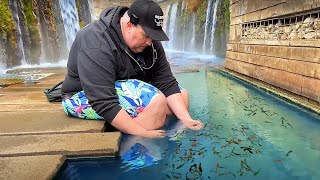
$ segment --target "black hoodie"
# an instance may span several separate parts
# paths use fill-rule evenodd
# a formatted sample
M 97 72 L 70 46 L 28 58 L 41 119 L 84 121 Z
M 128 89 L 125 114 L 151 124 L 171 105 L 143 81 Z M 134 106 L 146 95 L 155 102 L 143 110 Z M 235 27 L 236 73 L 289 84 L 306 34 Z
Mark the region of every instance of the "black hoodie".
M 166 97 L 180 92 L 177 82 L 172 73 L 164 51 L 161 42 L 153 41 L 153 44 L 156 54 L 151 46 L 146 47 L 143 52 L 136 54 L 132 54 L 125 43 L 121 33 L 120 24 L 120 18 L 129 9 L 125 7 L 106 8 L 100 15 L 100 19 L 91 23 L 78 32 L 72 46 L 70 51 L 67 65 L 68 71 L 61 90 L 68 95 L 73 95 L 83 89 L 93 109 L 101 116 L 110 123 L 121 109 L 116 93 L 115 86 L 115 81 L 119 80 L 134 79 L 138 79 L 153 85 L 163 92 Z M 157 57 L 153 67 L 147 70 L 140 68 L 137 62 L 129 56 L 135 57 L 138 55 L 144 57 L 145 67 L 150 67 L 153 63 L 154 57 Z

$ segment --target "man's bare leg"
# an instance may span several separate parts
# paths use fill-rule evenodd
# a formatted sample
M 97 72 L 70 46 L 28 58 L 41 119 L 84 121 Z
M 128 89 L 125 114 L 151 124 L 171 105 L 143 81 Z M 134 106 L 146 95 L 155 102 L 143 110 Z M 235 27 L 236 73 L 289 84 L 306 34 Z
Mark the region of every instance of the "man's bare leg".
M 167 105 L 166 97 L 161 93 L 162 94 L 157 95 L 144 109 L 143 111 L 139 113 L 137 117 L 133 118 L 134 121 L 147 130 L 151 130 L 158 129 L 164 126 L 166 117 Z
M 187 90 L 183 88 L 181 91 L 181 94 L 182 96 L 187 109 L 189 109 L 189 99 Z M 167 115 L 172 115 L 173 113 L 170 107 L 167 105 Z
M 133 118 L 134 121 L 147 130 L 151 130 L 158 129 L 164 126 L 166 117 L 166 115 L 170 115 L 173 113 L 172 112 L 167 103 L 166 97 L 161 93 L 161 94 L 156 96 L 146 107 L 143 111 L 139 113 L 137 117 Z M 184 100 L 184 102 L 188 110 L 189 101 L 188 94 L 188 93 L 186 89 L 181 89 L 181 94 Z

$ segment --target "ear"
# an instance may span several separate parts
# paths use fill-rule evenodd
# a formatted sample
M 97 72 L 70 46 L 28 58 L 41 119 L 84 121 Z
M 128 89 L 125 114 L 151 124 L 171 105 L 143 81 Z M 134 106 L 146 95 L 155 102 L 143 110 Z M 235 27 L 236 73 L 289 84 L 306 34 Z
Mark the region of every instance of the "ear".
M 130 28 L 134 25 L 129 21 L 126 23 L 128 28 Z

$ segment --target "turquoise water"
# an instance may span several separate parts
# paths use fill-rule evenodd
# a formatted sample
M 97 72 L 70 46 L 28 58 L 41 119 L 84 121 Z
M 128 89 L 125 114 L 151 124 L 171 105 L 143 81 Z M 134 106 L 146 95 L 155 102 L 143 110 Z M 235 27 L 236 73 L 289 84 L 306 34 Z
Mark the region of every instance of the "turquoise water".
M 201 131 L 193 131 L 184 129 L 174 117 L 168 118 L 165 128 L 169 136 L 162 139 L 148 139 L 127 135 L 123 136 L 120 148 L 120 158 L 110 158 L 67 160 L 65 165 L 54 179 L 156 179 L 320 179 L 320 116 L 310 112 L 275 96 L 214 69 L 203 68 L 199 73 L 191 73 L 177 74 L 176 76 L 180 84 L 190 92 L 190 112 L 193 117 L 202 120 L 205 126 Z

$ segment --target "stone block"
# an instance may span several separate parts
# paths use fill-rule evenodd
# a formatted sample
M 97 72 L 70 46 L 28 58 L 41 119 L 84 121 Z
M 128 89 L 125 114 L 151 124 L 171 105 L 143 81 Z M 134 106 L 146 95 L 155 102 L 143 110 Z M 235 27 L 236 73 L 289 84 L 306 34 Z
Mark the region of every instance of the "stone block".
M 303 76 L 291 73 L 284 71 L 256 65 L 243 62 L 235 61 L 227 58 L 226 63 L 226 68 L 233 70 L 240 73 L 260 80 L 270 84 L 295 93 L 299 95 L 301 95 L 301 88 L 302 80 Z
M 27 104 L 29 105 L 23 104 L 1 104 L 0 113 L 5 112 L 15 112 L 20 113 L 29 112 L 46 111 L 54 111 L 52 112 L 61 111 L 62 113 L 63 109 L 63 108 L 60 102 L 52 103 L 47 102 L 49 103 L 45 104 Z M 0 116 L 1 118 L 1 114 Z
M 285 60 L 285 59 L 282 61 L 283 65 L 283 70 L 286 71 L 297 74 L 313 78 L 320 79 L 320 64 L 301 61 L 291 60 Z
M 85 133 L 63 134 L 30 135 L 8 136 L 0 136 L 0 157 L 26 156 L 47 155 L 63 155 L 67 157 L 86 157 L 109 156 L 115 156 L 118 151 L 119 141 L 121 136 L 121 132 L 110 132 L 106 133 Z
M 287 58 L 288 51 L 288 47 L 280 46 L 259 46 L 261 47 L 257 47 L 257 49 L 256 53 L 258 54 L 262 54 L 268 56 L 283 58 Z
M 237 55 L 240 53 L 229 51 L 227 51 L 226 55 L 226 59 L 227 58 L 235 60 L 239 59 Z
M 288 53 L 283 55 L 287 55 L 287 58 L 292 59 L 304 61 L 312 62 L 320 64 L 320 48 L 301 47 L 288 47 Z
M 35 92 L 37 93 L 19 94 L 5 94 L 5 95 L 0 97 L 0 104 L 48 104 L 48 101 L 44 93 L 42 92 Z
M 22 111 L 12 112 L 0 112 L 0 136 L 7 135 L 31 134 L 52 133 L 52 134 L 56 133 L 89 132 L 101 132 L 105 129 L 104 125 L 105 121 L 91 120 L 87 120 L 75 118 L 66 115 L 62 109 L 57 111 L 39 111 L 28 111 L 20 112 Z
M 313 1 L 314 0 L 286 0 L 286 2 L 283 7 L 284 7 L 283 9 L 283 13 L 285 14 L 289 14 L 298 12 L 310 10 L 312 9 Z
M 230 25 L 229 37 L 229 41 L 233 41 L 238 40 L 236 38 L 236 34 L 235 30 L 236 30 L 234 25 L 232 25 L 231 27 Z
M 48 179 L 52 179 L 59 169 L 65 160 L 65 157 L 61 155 L 45 155 L 41 156 L 32 156 L 10 157 L 4 157 L 0 158 L 0 179 L 7 180 L 12 180 L 16 179 L 23 180 Z
M 43 92 L 45 88 L 39 87 L 22 88 L 18 87 L 13 87 L 9 86 L 9 87 L 2 88 L 0 89 L 0 93 L 5 94 L 17 94 L 21 93 L 23 94 L 30 93 Z
M 248 53 L 262 55 L 276 57 L 287 59 L 290 59 L 304 61 L 309 62 L 320 63 L 320 48 L 300 47 L 277 46 L 256 45 L 242 44 L 240 44 L 236 46 L 235 45 L 231 46 L 233 51 L 243 52 Z
M 284 3 L 281 3 L 277 4 L 273 5 L 275 6 L 271 6 L 267 8 L 261 10 L 261 19 L 268 19 L 283 15 L 284 15 L 283 9 Z
M 320 103 L 320 80 L 318 79 L 306 77 L 303 77 L 302 88 L 302 96 L 304 96 L 314 100 Z
M 243 17 L 242 20 L 243 23 L 248 22 L 257 21 L 261 20 L 261 10 L 258 10 L 260 11 L 251 12 L 242 16 Z
M 290 46 L 302 46 L 315 47 L 315 42 L 317 41 L 313 40 L 299 39 L 301 40 L 290 40 L 289 43 Z
M 229 69 L 233 70 L 239 73 L 252 77 L 256 77 L 255 72 L 256 66 L 246 63 L 242 62 L 229 59 L 226 59 L 225 67 Z
M 301 88 L 302 80 L 303 76 L 291 73 L 284 71 L 273 69 L 265 67 L 261 67 L 260 69 L 257 69 L 257 75 L 259 78 L 261 80 L 268 83 L 286 90 L 290 91 L 299 95 L 301 95 Z
M 234 19 L 234 24 L 238 24 L 237 25 L 244 23 L 242 19 L 242 16 L 239 16 L 234 18 L 235 20 Z

